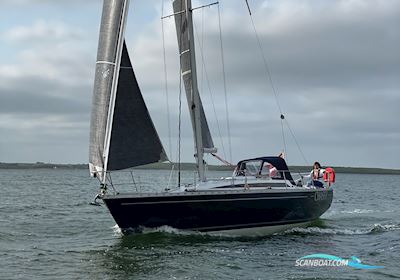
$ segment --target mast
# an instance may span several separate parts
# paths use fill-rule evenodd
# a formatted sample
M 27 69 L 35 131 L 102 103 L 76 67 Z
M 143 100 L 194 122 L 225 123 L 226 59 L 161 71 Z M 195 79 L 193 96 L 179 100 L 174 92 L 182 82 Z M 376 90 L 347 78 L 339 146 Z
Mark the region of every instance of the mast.
M 195 155 L 200 182 L 206 180 L 205 171 L 204 153 L 211 153 L 216 152 L 209 129 L 201 100 L 198 89 L 196 66 L 195 45 L 193 28 L 192 9 L 191 0 L 174 0 L 173 5 L 180 56 L 181 76 L 184 83 L 185 89 L 191 120 L 193 130 L 195 149 Z
M 201 122 L 200 109 L 200 99 L 197 84 L 196 60 L 195 53 L 195 47 L 193 27 L 192 11 L 192 7 L 191 0 L 186 0 L 186 10 L 185 14 L 187 18 L 188 27 L 189 43 L 190 61 L 192 76 L 192 86 L 191 90 L 193 103 L 190 109 L 193 110 L 194 116 L 194 122 L 192 122 L 194 134 L 196 153 L 195 158 L 196 156 L 197 165 L 199 176 L 200 181 L 205 181 L 206 179 L 205 175 L 204 152 L 204 148 L 202 138 Z

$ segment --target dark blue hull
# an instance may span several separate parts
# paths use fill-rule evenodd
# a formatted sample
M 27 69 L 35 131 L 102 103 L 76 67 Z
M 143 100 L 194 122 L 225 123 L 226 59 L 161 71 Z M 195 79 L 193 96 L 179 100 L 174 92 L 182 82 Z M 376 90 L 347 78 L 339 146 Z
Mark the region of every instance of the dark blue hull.
M 178 229 L 200 231 L 205 232 L 282 225 L 310 222 L 318 218 L 330 207 L 333 196 L 333 189 L 308 189 L 310 190 L 252 191 L 219 191 L 175 193 L 144 195 L 131 194 L 106 195 L 103 200 L 120 228 L 124 230 L 134 230 L 142 227 L 154 228 L 166 225 Z

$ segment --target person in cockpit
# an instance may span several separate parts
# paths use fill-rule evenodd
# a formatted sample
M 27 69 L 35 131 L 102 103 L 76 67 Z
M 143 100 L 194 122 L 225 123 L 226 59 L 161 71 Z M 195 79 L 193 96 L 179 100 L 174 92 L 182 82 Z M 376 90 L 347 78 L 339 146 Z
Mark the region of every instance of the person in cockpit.
M 310 178 L 310 180 L 307 185 L 309 187 L 313 186 L 316 188 L 323 188 L 323 182 L 320 180 L 324 178 L 323 177 L 325 170 L 326 169 L 322 169 L 321 166 L 319 162 L 315 162 L 313 166 L 313 170 L 311 171 L 309 175 L 305 176 L 305 178 Z

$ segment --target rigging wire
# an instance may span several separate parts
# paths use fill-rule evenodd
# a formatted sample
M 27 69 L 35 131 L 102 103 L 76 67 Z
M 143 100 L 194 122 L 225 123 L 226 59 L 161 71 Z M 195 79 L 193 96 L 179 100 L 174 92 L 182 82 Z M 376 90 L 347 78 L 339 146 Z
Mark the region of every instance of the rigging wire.
M 200 48 L 203 49 L 204 49 L 204 9 L 201 9 L 201 37 Z M 200 92 L 203 92 L 204 80 L 204 65 L 202 62 L 201 67 L 201 69 L 200 74 L 201 72 Z
M 182 73 L 181 67 L 180 65 L 179 75 L 180 79 L 179 80 L 179 106 L 178 125 L 178 187 L 180 187 L 181 181 L 181 123 L 182 117 L 181 119 L 182 113 L 182 77 L 181 73 Z
M 276 104 L 278 108 L 280 115 L 281 128 L 283 144 L 283 148 L 285 152 L 286 152 L 287 148 L 286 147 L 286 143 L 283 125 L 284 115 L 281 107 L 276 89 L 272 79 L 272 76 L 270 72 L 268 62 L 264 53 L 264 51 L 254 22 L 250 7 L 248 2 L 249 1 L 245 0 L 248 10 L 252 26 L 256 39 L 260 53 L 262 57 L 263 63 L 265 70 L 265 72 L 270 83 L 275 99 Z M 284 154 L 286 154 L 287 157 L 287 153 Z
M 280 118 L 281 122 L 280 120 L 281 127 L 282 137 L 284 149 L 283 152 L 286 158 L 287 161 L 287 151 L 286 142 L 284 130 L 284 123 L 283 121 L 285 118 L 283 114 L 281 114 Z
M 165 43 L 165 41 L 164 22 L 162 18 L 161 21 L 162 41 L 163 54 L 164 72 L 164 81 L 166 102 L 167 112 L 167 118 L 168 138 L 169 150 L 169 154 L 172 158 L 172 143 L 171 138 L 172 140 L 171 131 L 170 108 L 169 103 L 168 79 L 167 70 L 166 52 Z M 161 0 L 161 13 L 163 16 L 164 12 L 164 0 Z
M 309 165 L 309 163 L 304 154 L 301 148 L 293 131 L 290 126 L 288 121 L 285 117 L 283 113 L 282 108 L 280 104 L 277 92 L 274 84 L 272 78 L 269 68 L 267 60 L 265 56 L 259 36 L 254 22 L 248 0 L 245 0 L 248 10 L 250 16 L 251 22 L 255 35 L 259 49 L 261 53 L 265 69 L 272 88 L 277 106 L 280 113 L 282 137 L 283 141 L 284 149 L 285 152 L 287 150 L 286 145 L 286 143 L 284 131 L 284 123 L 286 124 L 288 128 L 290 133 L 293 138 L 298 149 L 304 161 Z M 287 153 L 285 153 L 286 155 L 287 157 Z
M 178 169 L 179 170 L 175 171 L 175 165 L 174 161 L 171 162 L 172 166 L 169 178 L 168 185 L 169 186 L 174 171 L 177 172 L 177 183 L 179 188 L 181 181 L 181 136 L 182 114 L 182 67 L 180 62 L 179 64 L 179 71 L 178 75 L 179 77 L 179 98 L 178 96 L 179 101 L 178 118 L 178 137 L 176 146 L 177 146 L 175 157 L 176 161 L 178 164 Z M 161 18 L 162 44 L 163 50 L 164 72 L 165 88 L 167 108 L 168 124 L 169 152 L 172 158 L 172 143 L 171 122 L 169 100 L 168 79 L 167 70 L 166 55 L 165 38 L 165 34 L 163 20 L 171 16 L 163 16 L 164 12 L 164 0 L 161 0 Z M 181 33 L 179 40 L 182 40 L 182 35 Z
M 281 115 L 283 115 L 282 109 L 279 101 L 277 92 L 274 84 L 272 78 L 269 68 L 268 62 L 264 53 L 264 51 L 255 25 L 251 11 L 247 0 L 246 1 L 246 2 L 248 9 L 251 22 L 256 39 L 260 53 L 261 54 L 265 70 L 265 72 L 269 81 L 274 94 L 275 100 L 278 108 Z
M 308 161 L 303 152 L 298 142 L 296 137 L 295 136 L 295 135 L 290 126 L 288 121 L 286 119 L 286 124 L 294 140 L 296 145 L 297 145 L 298 150 L 299 150 L 301 155 L 303 159 L 306 163 L 308 165 L 310 165 L 309 161 Z
M 163 52 L 164 74 L 164 79 L 165 93 L 167 112 L 167 117 L 168 139 L 168 145 L 169 145 L 168 149 L 171 161 L 172 159 L 173 156 L 172 153 L 172 142 L 171 121 L 170 107 L 169 100 L 168 78 L 167 64 L 166 53 L 165 41 L 164 20 L 163 16 L 164 14 L 164 0 L 161 0 L 161 16 L 162 14 L 161 21 L 162 43 Z M 169 188 L 172 177 L 175 170 L 175 166 L 174 162 L 169 161 L 172 165 L 170 174 L 168 182 L 167 188 Z
M 224 144 L 222 139 L 222 135 L 221 131 L 220 124 L 216 110 L 215 105 L 213 94 L 211 88 L 208 74 L 207 69 L 205 63 L 203 50 L 200 44 L 199 43 L 200 55 L 201 59 L 203 68 L 204 70 L 205 78 L 207 86 L 209 92 L 212 105 L 216 121 L 218 133 L 221 140 L 221 147 L 223 151 L 224 157 L 226 157 L 225 149 Z M 194 32 L 196 36 L 197 41 L 199 42 L 198 33 L 196 32 Z M 195 31 L 197 28 L 195 21 L 193 21 Z
M 225 64 L 223 46 L 222 30 L 221 23 L 220 5 L 219 2 L 217 6 L 218 10 L 218 14 L 219 32 L 220 45 L 221 59 L 222 68 L 223 76 L 224 97 L 225 106 L 226 120 L 228 138 L 229 158 L 230 162 L 232 162 L 232 148 L 231 137 L 229 116 L 227 91 L 226 80 Z
M 182 65 L 180 60 L 179 75 L 179 104 L 178 123 L 178 188 L 180 187 L 181 181 L 181 132 L 182 112 Z M 182 34 L 180 34 L 180 40 L 182 40 Z M 180 59 L 181 61 L 181 57 L 180 55 Z

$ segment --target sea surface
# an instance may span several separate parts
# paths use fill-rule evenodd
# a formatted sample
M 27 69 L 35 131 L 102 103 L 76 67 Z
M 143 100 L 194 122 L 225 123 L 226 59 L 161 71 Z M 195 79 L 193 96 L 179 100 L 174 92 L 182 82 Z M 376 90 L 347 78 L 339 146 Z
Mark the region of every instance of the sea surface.
M 140 234 L 122 235 L 105 206 L 89 206 L 98 188 L 97 180 L 90 178 L 85 170 L 42 169 L 38 170 L 0 170 L 0 279 L 400 279 L 400 175 L 372 175 L 338 174 L 332 206 L 317 222 L 306 228 L 297 228 L 271 236 L 254 238 L 238 238 L 200 234 L 190 234 L 166 227 Z M 372 270 L 362 270 L 349 267 L 303 267 L 295 266 L 297 258 L 314 253 L 332 254 L 346 259 L 356 256 L 365 264 L 384 266 L 384 268 Z M 136 186 L 132 183 L 124 188 L 162 189 L 168 184 L 170 172 L 163 170 L 135 170 Z M 183 172 L 183 180 L 190 183 L 194 177 L 192 172 Z M 225 176 L 227 172 L 210 172 L 213 177 Z

